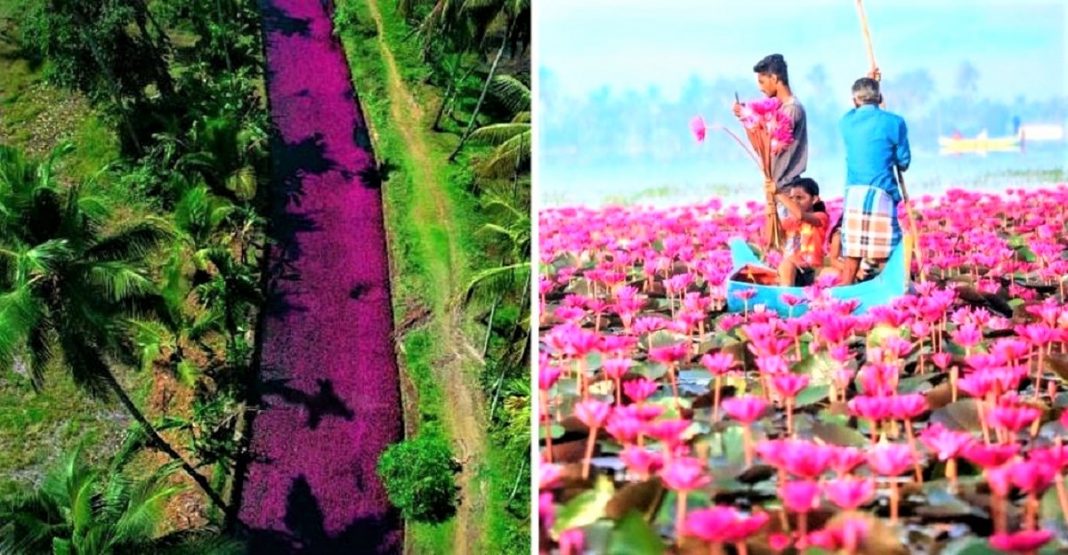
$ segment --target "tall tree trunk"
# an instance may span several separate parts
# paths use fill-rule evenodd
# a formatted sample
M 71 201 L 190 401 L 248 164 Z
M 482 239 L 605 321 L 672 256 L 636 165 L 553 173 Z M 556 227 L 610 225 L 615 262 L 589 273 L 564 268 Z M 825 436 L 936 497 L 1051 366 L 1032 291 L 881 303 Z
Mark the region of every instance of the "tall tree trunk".
M 117 396 L 123 406 L 143 428 L 153 445 L 165 453 L 175 461 L 179 461 L 185 473 L 191 477 L 212 501 L 216 505 L 229 515 L 231 508 L 211 486 L 207 479 L 202 475 L 173 448 L 167 441 L 162 438 L 154 427 L 128 396 L 112 372 L 107 371 L 104 376 L 113 393 Z
M 154 59 L 155 65 L 156 82 L 162 96 L 168 99 L 174 96 L 174 84 L 169 72 L 169 68 L 163 53 L 163 48 L 157 44 L 147 29 L 147 21 L 151 16 L 148 7 L 143 0 L 135 0 L 135 19 L 137 27 Z M 165 35 L 159 39 L 164 40 Z
M 485 81 L 478 101 L 459 143 L 448 159 L 450 162 L 454 160 L 466 142 L 473 131 L 482 105 L 494 76 L 500 60 L 508 43 L 508 38 L 517 19 L 513 18 L 510 22 L 507 31 L 502 39 L 502 42 L 492 64 L 488 75 Z
M 462 83 L 476 69 L 473 67 L 468 70 L 457 80 L 452 80 L 449 85 L 437 112 L 432 128 L 435 131 L 440 131 L 440 122 L 445 112 L 446 106 L 450 106 L 458 88 L 457 83 Z
M 80 11 L 76 8 L 71 11 L 79 27 L 79 33 L 88 44 L 92 53 L 94 60 L 107 79 L 109 91 L 112 98 L 119 110 L 120 116 L 129 137 L 133 143 L 138 155 L 143 154 L 143 149 L 131 123 L 123 100 L 118 88 L 118 80 L 105 62 L 99 48 L 91 34 L 87 32 L 88 24 Z

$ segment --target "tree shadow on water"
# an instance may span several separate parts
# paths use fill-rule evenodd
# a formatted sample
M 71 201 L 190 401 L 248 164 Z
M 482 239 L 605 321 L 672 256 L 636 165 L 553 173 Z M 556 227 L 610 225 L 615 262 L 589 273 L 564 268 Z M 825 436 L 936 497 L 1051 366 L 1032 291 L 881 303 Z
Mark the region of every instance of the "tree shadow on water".
M 339 533 L 331 535 L 324 529 L 325 515 L 304 475 L 298 475 L 291 485 L 288 493 L 286 513 L 284 518 L 285 530 L 253 529 L 248 531 L 249 539 L 248 554 L 289 555 L 294 554 L 351 555 L 371 555 L 400 554 L 402 549 L 400 522 L 395 510 L 390 510 L 384 514 L 358 518 Z
M 296 35 L 306 37 L 310 35 L 310 26 L 311 20 L 308 18 L 298 18 L 290 15 L 277 5 L 276 1 L 270 0 L 260 0 L 261 13 L 263 14 L 263 26 L 266 33 L 272 33 L 276 32 L 286 36 L 292 36 Z
M 289 379 L 265 380 L 260 385 L 260 396 L 276 395 L 282 398 L 286 403 L 304 405 L 308 413 L 308 427 L 313 430 L 317 428 L 322 421 L 324 417 L 331 416 L 339 417 L 351 422 L 355 414 L 336 393 L 331 380 L 327 379 L 317 379 L 318 391 L 314 394 L 309 394 L 304 391 L 288 386 Z

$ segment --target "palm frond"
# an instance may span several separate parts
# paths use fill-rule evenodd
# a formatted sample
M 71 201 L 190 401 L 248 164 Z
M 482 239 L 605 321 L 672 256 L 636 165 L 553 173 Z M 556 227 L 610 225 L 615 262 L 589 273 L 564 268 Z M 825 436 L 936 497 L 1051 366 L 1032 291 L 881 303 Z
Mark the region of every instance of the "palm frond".
M 513 123 L 498 123 L 481 127 L 475 130 L 470 136 L 470 140 L 475 143 L 488 144 L 494 146 L 498 146 L 503 144 L 515 137 L 525 133 L 529 134 L 531 129 L 531 124 Z
M 515 136 L 498 146 L 488 158 L 479 163 L 478 170 L 479 174 L 485 177 L 504 177 L 512 175 L 529 166 L 531 155 L 530 132 L 528 131 Z
M 150 217 L 137 222 L 95 242 L 86 251 L 85 256 L 86 260 L 99 261 L 137 260 L 152 252 L 173 235 L 166 222 L 160 218 Z
M 465 289 L 464 302 L 469 303 L 480 293 L 484 296 L 496 298 L 503 294 L 516 293 L 516 284 L 525 282 L 526 276 L 530 273 L 531 263 L 526 261 L 482 270 L 472 277 Z
M 102 261 L 89 264 L 85 273 L 87 283 L 96 288 L 109 300 L 118 301 L 131 297 L 148 294 L 154 291 L 154 285 L 142 271 L 127 263 L 120 261 Z
M 70 246 L 66 240 L 50 240 L 16 254 L 17 258 L 14 265 L 15 273 L 13 279 L 16 283 L 31 282 L 36 278 L 48 276 L 60 268 L 63 263 L 69 260 L 71 253 Z
M 37 326 L 44 314 L 44 307 L 28 285 L 23 285 L 0 295 L 0 363 L 6 365 L 10 364 L 25 345 L 33 329 Z
M 503 74 L 495 77 L 490 86 L 490 92 L 497 98 L 510 110 L 517 113 L 522 112 L 529 112 L 532 100 L 530 88 L 514 76 Z

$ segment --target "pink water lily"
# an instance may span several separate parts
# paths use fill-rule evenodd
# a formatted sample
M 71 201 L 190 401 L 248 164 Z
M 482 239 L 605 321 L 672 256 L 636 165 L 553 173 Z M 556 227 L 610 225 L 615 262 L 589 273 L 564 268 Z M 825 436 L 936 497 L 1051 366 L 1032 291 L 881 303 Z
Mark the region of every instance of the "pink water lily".
M 1068 308 L 1060 291 L 1068 270 L 1068 240 L 1058 223 L 1068 212 L 1068 187 L 1040 192 L 1014 190 L 998 196 L 956 189 L 914 205 L 924 261 L 912 266 L 927 277 L 899 299 L 859 314 L 859 301 L 837 299 L 831 280 L 755 306 L 756 288 L 732 282 L 731 237 L 759 244 L 766 227 L 764 204 L 757 200 L 735 207 L 716 199 L 688 206 L 549 209 L 539 215 L 542 274 L 537 285 L 545 326 L 538 355 L 541 425 L 566 424 L 567 410 L 583 400 L 610 401 L 610 415 L 597 429 L 606 457 L 617 452 L 625 471 L 605 474 L 618 490 L 639 481 L 657 480 L 675 492 L 675 538 L 677 551 L 702 541 L 709 551 L 745 552 L 749 518 L 759 530 L 769 516 L 792 530 L 772 530 L 765 539 L 776 548 L 816 546 L 858 553 L 876 519 L 876 484 L 890 494 L 890 518 L 913 529 L 929 520 L 921 511 L 899 516 L 901 480 L 921 481 L 944 466 L 946 479 L 910 489 L 910 505 L 927 503 L 937 489 L 961 490 L 960 502 L 973 503 L 972 482 L 990 493 L 991 545 L 1028 548 L 1029 534 L 1043 532 L 1032 497 L 1055 493 L 1058 504 L 1068 508 L 1068 448 L 1062 438 L 1068 418 L 1060 403 L 1068 389 L 1053 374 L 1068 358 Z M 825 512 L 867 510 L 871 515 L 839 514 L 828 527 L 799 535 L 793 521 L 822 497 Z M 755 463 L 773 466 L 777 500 L 718 486 L 767 472 Z M 748 465 L 743 469 L 723 457 L 741 424 Z M 583 486 L 573 480 L 548 481 L 547 491 L 569 489 L 548 502 L 562 508 Z M 858 448 L 830 444 L 857 442 L 855 430 L 870 422 L 871 443 Z M 842 214 L 841 200 L 824 198 L 832 221 Z M 724 497 L 753 512 L 721 508 Z M 715 495 L 694 507 L 695 490 Z M 745 114 L 755 126 L 763 115 L 750 107 Z M 801 408 L 796 400 L 803 390 L 808 398 Z M 1015 311 L 1000 313 L 1007 299 Z

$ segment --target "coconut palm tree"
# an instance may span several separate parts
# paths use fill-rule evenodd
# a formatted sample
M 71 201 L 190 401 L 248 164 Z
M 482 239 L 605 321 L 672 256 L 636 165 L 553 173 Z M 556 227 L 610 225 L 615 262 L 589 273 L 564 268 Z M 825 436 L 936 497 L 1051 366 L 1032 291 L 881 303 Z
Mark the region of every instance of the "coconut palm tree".
M 471 134 L 471 140 L 480 143 L 489 144 L 496 147 L 490 156 L 483 160 L 478 167 L 479 174 L 484 177 L 515 177 L 524 170 L 529 169 L 531 157 L 531 93 L 529 88 L 515 77 L 507 75 L 500 75 L 495 79 L 491 89 L 494 95 L 516 114 L 512 121 L 505 123 L 496 123 L 481 127 Z
M 118 456 L 108 469 L 96 469 L 85 463 L 80 447 L 70 454 L 44 478 L 43 482 L 33 490 L 21 492 L 0 502 L 0 554 L 45 553 L 80 555 L 117 555 L 125 553 L 198 554 L 224 555 L 242 553 L 242 546 L 233 540 L 209 531 L 187 532 L 159 537 L 157 533 L 166 502 L 183 488 L 166 484 L 166 479 L 175 469 L 174 465 L 165 465 L 141 481 L 129 478 L 121 471 L 122 461 Z
M 113 370 L 137 362 L 130 347 L 131 322 L 159 311 L 159 297 L 146 271 L 146 258 L 170 235 L 165 222 L 153 217 L 131 217 L 121 224 L 109 219 L 110 208 L 105 199 L 88 193 L 85 185 L 74 185 L 62 190 L 54 180 L 51 165 L 56 153 L 43 164 L 28 163 L 18 153 L 0 146 L 0 365 L 13 366 L 29 375 L 35 387 L 43 386 L 45 366 L 53 360 L 61 360 L 76 384 L 95 397 L 114 395 L 151 438 L 152 444 L 179 464 L 216 504 L 226 511 L 227 505 L 204 477 L 162 438 L 126 392 Z
M 495 25 L 504 29 L 499 46 L 490 67 L 477 103 L 471 115 L 467 126 L 458 144 L 450 155 L 449 160 L 454 160 L 474 131 L 480 111 L 491 85 L 494 81 L 497 68 L 507 46 L 511 44 L 515 49 L 516 43 L 516 31 L 523 25 L 529 25 L 530 15 L 530 0 L 464 0 L 463 11 L 469 14 L 480 14 L 489 23 L 486 28 Z M 529 37 L 524 38 L 524 45 Z

